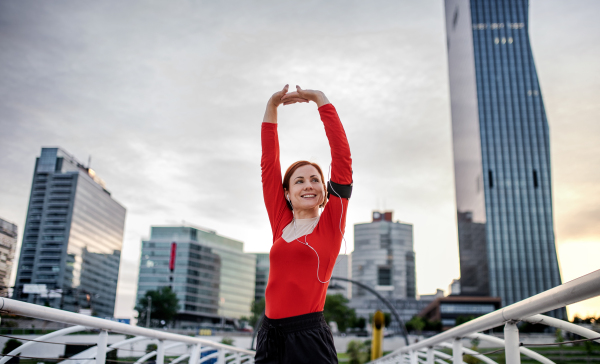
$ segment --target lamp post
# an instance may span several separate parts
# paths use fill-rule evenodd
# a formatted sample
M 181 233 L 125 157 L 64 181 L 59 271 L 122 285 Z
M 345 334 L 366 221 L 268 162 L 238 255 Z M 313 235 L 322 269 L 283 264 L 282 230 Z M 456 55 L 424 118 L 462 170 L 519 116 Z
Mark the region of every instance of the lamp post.
M 146 327 L 148 328 L 150 327 L 150 323 L 152 304 L 152 297 L 150 296 L 147 297 L 148 303 L 147 313 L 146 322 Z

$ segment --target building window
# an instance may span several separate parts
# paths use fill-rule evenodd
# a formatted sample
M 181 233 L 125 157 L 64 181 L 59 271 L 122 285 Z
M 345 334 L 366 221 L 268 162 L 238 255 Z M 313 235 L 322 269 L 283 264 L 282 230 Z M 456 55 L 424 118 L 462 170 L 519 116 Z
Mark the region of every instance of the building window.
M 533 170 L 533 180 L 534 188 L 536 188 L 537 189 L 539 185 L 538 180 L 538 175 L 536 170 Z
M 488 170 L 489 187 L 489 188 L 493 188 L 493 174 L 491 170 Z
M 381 286 L 388 286 L 392 285 L 391 275 L 391 271 L 390 267 L 378 267 L 378 285 Z

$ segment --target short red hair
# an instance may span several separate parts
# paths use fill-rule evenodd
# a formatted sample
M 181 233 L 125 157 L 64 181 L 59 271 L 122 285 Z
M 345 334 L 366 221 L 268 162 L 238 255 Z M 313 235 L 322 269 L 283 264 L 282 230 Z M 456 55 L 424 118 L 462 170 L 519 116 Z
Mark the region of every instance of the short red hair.
M 299 168 L 303 166 L 310 165 L 316 168 L 320 175 L 324 193 L 324 198 L 323 203 L 318 207 L 324 207 L 327 202 L 327 189 L 323 173 L 319 165 L 315 163 L 303 160 L 296 162 L 289 166 L 284 176 L 283 181 L 283 186 L 284 190 L 289 190 L 289 184 L 292 176 L 295 171 Z

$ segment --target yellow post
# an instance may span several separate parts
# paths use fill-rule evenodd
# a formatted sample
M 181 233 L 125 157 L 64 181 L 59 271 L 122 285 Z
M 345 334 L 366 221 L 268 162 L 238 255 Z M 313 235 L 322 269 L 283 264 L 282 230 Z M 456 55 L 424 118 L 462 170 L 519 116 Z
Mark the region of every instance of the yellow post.
M 373 317 L 372 328 L 372 336 L 371 357 L 371 361 L 382 357 L 383 353 L 383 346 L 382 348 L 383 340 L 383 332 L 384 328 L 385 320 L 383 312 L 377 310 Z

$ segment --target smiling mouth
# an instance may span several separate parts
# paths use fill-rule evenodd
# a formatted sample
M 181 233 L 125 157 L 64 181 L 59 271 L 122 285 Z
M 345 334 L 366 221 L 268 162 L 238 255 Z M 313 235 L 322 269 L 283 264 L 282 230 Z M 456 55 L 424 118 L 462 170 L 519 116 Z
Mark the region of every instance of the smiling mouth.
M 306 194 L 308 195 L 303 195 L 300 197 L 305 198 L 313 198 L 317 196 L 314 194 Z

